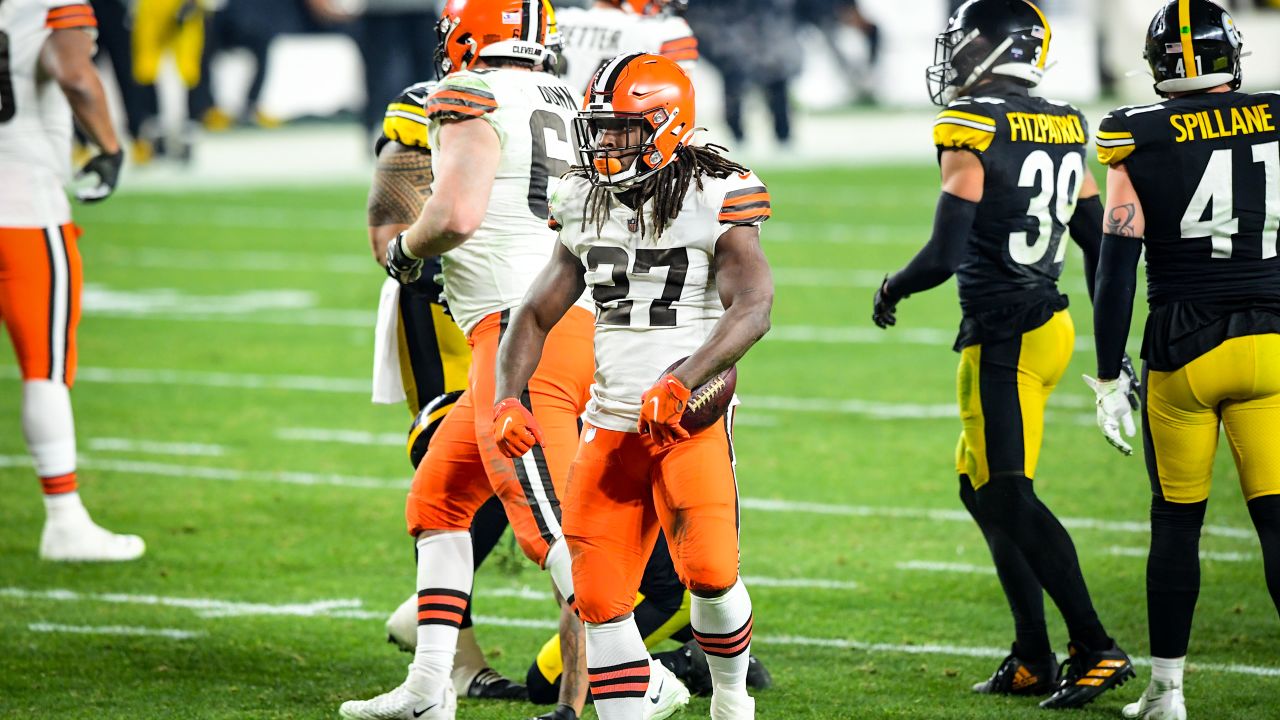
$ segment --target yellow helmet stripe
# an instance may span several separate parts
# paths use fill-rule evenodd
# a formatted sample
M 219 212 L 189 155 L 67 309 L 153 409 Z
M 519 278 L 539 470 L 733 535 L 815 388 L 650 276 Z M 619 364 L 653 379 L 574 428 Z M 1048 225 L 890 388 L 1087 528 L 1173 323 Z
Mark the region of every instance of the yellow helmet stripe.
M 1039 60 L 1037 64 L 1038 68 L 1042 70 L 1045 69 L 1046 65 L 1051 35 L 1051 29 L 1046 17 L 1037 5 L 1029 0 L 1024 0 L 1038 15 L 1045 30 L 1042 42 L 1042 47 Z
M 1198 76 L 1193 45 L 1190 18 L 1190 0 L 1178 0 L 1178 21 L 1186 78 L 1194 78 Z

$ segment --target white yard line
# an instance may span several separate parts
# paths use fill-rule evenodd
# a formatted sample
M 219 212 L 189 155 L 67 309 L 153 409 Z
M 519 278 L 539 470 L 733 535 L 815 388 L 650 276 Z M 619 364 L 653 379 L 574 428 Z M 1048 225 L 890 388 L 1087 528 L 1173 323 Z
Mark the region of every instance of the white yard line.
M 991 566 L 982 566 L 962 563 L 919 561 L 898 562 L 895 567 L 900 570 L 913 571 L 939 572 L 996 575 L 996 570 Z
M 742 577 L 743 582 L 749 587 L 758 587 L 827 590 L 853 590 L 858 588 L 858 583 L 851 581 L 812 578 L 779 578 L 747 575 Z
M 213 444 L 182 442 L 164 442 L 107 437 L 97 437 L 86 440 L 86 446 L 90 451 L 148 454 L 182 457 L 200 456 L 207 457 L 218 457 L 226 454 L 225 446 Z
M 183 640 L 192 639 L 204 636 L 203 632 L 164 628 L 155 628 L 128 626 L 83 626 L 48 623 L 30 623 L 27 627 L 31 632 L 81 634 L 94 635 L 133 636 L 156 637 L 177 640 Z
M 84 602 L 88 601 L 162 606 L 191 609 L 201 618 L 219 618 L 243 616 L 320 617 L 378 620 L 385 618 L 387 613 L 361 609 L 359 600 L 320 601 L 315 603 L 274 605 L 203 598 L 192 598 L 102 593 L 85 593 L 68 590 L 31 590 L 19 588 L 0 588 L 0 598 Z M 760 634 L 753 638 L 754 642 L 764 645 L 798 646 L 892 654 L 929 655 L 976 658 L 1000 658 L 1008 654 L 1005 648 L 960 646 L 947 644 L 904 644 L 878 643 L 842 638 L 819 638 L 785 634 Z M 107 632 L 111 634 L 157 635 L 184 639 L 205 634 L 199 631 L 191 631 L 113 626 L 98 628 L 37 623 L 27 626 L 37 632 Z M 548 631 L 556 630 L 557 622 L 552 619 L 518 618 L 478 615 L 474 618 L 477 624 Z M 1280 668 L 1235 664 L 1193 663 L 1189 668 L 1194 670 L 1268 677 L 1280 677 Z M 1150 665 L 1144 658 L 1134 658 L 1135 665 Z
M 1201 550 L 1198 556 L 1203 560 L 1227 562 L 1251 562 L 1257 559 L 1258 555 L 1253 553 L 1205 551 Z M 1148 556 L 1149 549 L 1145 547 L 1133 547 L 1111 546 L 1106 549 L 1107 553 L 1114 556 L 1144 558 Z
M 386 447 L 405 447 L 407 443 L 407 433 L 374 433 L 360 430 L 305 427 L 287 427 L 278 429 L 275 434 L 277 440 L 295 442 L 337 443 L 363 446 Z
M 330 486 L 366 489 L 391 489 L 403 491 L 409 487 L 410 482 L 408 477 L 402 480 L 333 474 L 290 471 L 244 471 L 235 469 L 136 461 L 105 459 L 82 455 L 79 459 L 80 466 L 89 469 L 127 474 L 164 477 L 187 480 L 191 479 L 230 482 L 262 482 L 306 486 Z M 0 456 L 0 467 L 31 467 L 30 459 L 26 456 Z

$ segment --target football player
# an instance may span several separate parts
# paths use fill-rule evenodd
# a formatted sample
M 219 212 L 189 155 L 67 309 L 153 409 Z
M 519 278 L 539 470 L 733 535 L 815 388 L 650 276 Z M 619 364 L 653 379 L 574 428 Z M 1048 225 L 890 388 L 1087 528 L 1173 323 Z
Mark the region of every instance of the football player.
M 495 357 L 499 338 L 555 243 L 548 225 L 547 198 L 572 160 L 576 96 L 558 77 L 535 71 L 545 61 L 549 14 L 542 0 L 449 0 L 438 26 L 437 62 L 442 81 L 427 99 L 426 115 L 433 156 L 432 193 L 414 224 L 387 243 L 387 271 L 403 284 L 421 277 L 425 257 L 440 256 L 452 315 L 467 336 L 473 355 L 468 387 L 442 423 L 415 474 L 406 509 L 407 525 L 417 544 L 418 629 L 414 660 L 404 684 L 371 700 L 345 702 L 339 711 L 348 718 L 451 719 L 456 713 L 456 693 L 449 680 L 459 628 L 469 599 L 474 571 L 469 527 L 478 508 L 496 492 L 525 555 L 549 571 L 566 606 L 574 601 L 570 560 L 561 529 L 560 497 L 578 433 L 578 417 L 593 376 L 591 313 L 583 306 L 568 312 L 548 339 L 553 352 L 523 388 L 515 405 L 539 419 L 545 440 L 517 463 L 502 455 L 492 438 Z M 562 636 L 570 638 L 576 618 L 562 613 Z M 566 667 L 578 667 L 576 649 L 565 643 Z M 562 692 L 584 693 L 586 688 L 562 688 Z
M 1042 80 L 1052 32 L 1041 10 L 1028 0 L 970 0 L 952 14 L 947 29 L 938 36 L 935 63 L 926 73 L 932 100 L 943 107 L 933 126 L 943 182 L 931 239 L 906 267 L 886 279 L 874 299 L 873 320 L 884 329 L 895 324 L 897 303 L 908 296 L 936 287 L 955 274 L 963 317 L 955 347 L 961 356 L 957 384 L 963 430 L 956 455 L 961 499 L 985 536 L 1014 618 L 1016 640 L 1009 654 L 990 679 L 973 687 L 980 693 L 1051 696 L 1040 704 L 1047 709 L 1079 707 L 1134 675 L 1130 660 L 1107 633 L 1095 612 L 1070 535 L 1033 490 L 1047 400 L 1068 366 L 1075 340 L 1067 299 L 1057 287 L 1066 254 L 1065 230 L 1084 252 L 1086 279 L 1090 293 L 1102 228 L 1099 189 L 1085 163 L 1086 124 L 1081 112 L 1069 104 L 1030 96 L 1029 91 Z M 1070 636 L 1067 659 L 1059 670 L 1046 631 L 1042 591 L 1047 592 L 1064 617 Z M 1128 377 L 1118 387 L 1121 397 L 1128 396 Z
M 665 55 L 690 69 L 698 57 L 698 44 L 688 24 L 679 13 L 685 3 L 660 0 L 595 0 L 589 8 L 568 7 L 559 12 L 559 24 L 563 38 L 566 80 L 577 92 L 584 92 L 592 76 L 605 63 L 621 53 L 646 52 Z
M 40 558 L 57 561 L 126 561 L 141 557 L 146 547 L 138 536 L 114 534 L 93 523 L 77 491 L 75 432 L 69 392 L 74 383 L 77 359 L 76 334 L 81 302 L 81 258 L 76 245 L 81 230 L 73 223 L 63 185 L 71 179 L 72 114 L 100 151 L 79 173 L 96 176 L 95 186 L 78 191 L 81 202 L 103 201 L 115 189 L 124 157 L 110 117 L 106 97 L 92 60 L 95 51 L 96 19 L 87 0 L 10 0 L 0 4 L 0 185 L 0 315 L 15 349 L 23 378 L 21 426 L 45 495 L 46 519 L 39 547 Z
M 441 271 L 438 257 L 426 262 L 421 278 L 406 286 L 386 277 L 379 308 L 379 334 L 375 341 L 374 402 L 389 403 L 407 402 L 413 417 L 408 452 L 415 470 L 435 430 L 465 388 L 471 353 L 465 337 L 449 315 L 438 276 Z M 382 134 L 374 145 L 377 162 L 368 200 L 369 238 L 375 260 L 384 266 L 388 241 L 413 224 L 430 192 L 432 174 L 426 107 L 435 83 L 427 82 L 406 88 L 386 108 Z M 469 603 L 462 619 L 451 680 L 457 694 L 470 698 L 525 699 L 526 688 L 491 669 L 475 637 L 471 615 L 472 608 Z M 498 542 L 507 522 L 500 500 L 493 496 L 479 509 L 470 529 L 476 567 Z M 394 642 L 398 635 L 416 635 L 416 593 L 399 612 L 409 619 L 407 632 L 389 620 L 388 630 Z
M 548 431 L 517 399 L 525 382 L 553 351 L 555 329 L 587 288 L 596 305 L 595 355 L 598 369 L 565 503 L 565 535 L 571 547 L 577 611 L 586 623 L 588 672 L 597 715 L 604 720 L 638 720 L 644 716 L 652 664 L 631 612 L 648 554 L 661 526 L 665 532 L 680 579 L 690 590 L 693 633 L 707 655 L 714 686 L 710 715 L 719 720 L 750 720 L 755 707 L 745 685 L 752 628 L 751 600 L 738 574 L 737 499 L 728 422 L 724 418 L 692 435 L 680 425 L 692 390 L 737 362 L 768 329 L 773 290 L 769 268 L 760 246 L 759 225 L 771 215 L 769 195 L 759 178 L 710 147 L 690 144 L 695 131 L 694 90 L 686 72 L 671 58 L 631 53 L 611 60 L 593 78 L 578 121 L 581 165 L 567 176 L 552 199 L 550 223 L 561 232 L 559 245 L 511 323 L 499 352 L 493 438 L 508 456 L 522 458 Z
M 1200 581 L 1198 545 L 1207 505 L 1220 426 L 1225 427 L 1248 508 L 1260 539 L 1267 583 L 1274 602 L 1280 607 L 1280 454 L 1273 434 L 1280 423 L 1280 232 L 1280 93 L 1241 93 L 1241 37 L 1229 13 L 1211 0 L 1167 0 L 1152 18 L 1144 48 L 1161 102 L 1114 110 L 1101 123 L 1096 141 L 1100 160 L 1108 167 L 1106 220 L 1094 313 L 1098 380 L 1089 379 L 1097 394 L 1098 420 L 1109 442 L 1129 454 L 1121 428 L 1134 435 L 1129 404 L 1121 398 L 1120 365 L 1131 320 L 1139 258 L 1145 245 L 1149 312 L 1144 334 L 1143 443 L 1153 496 L 1150 510 L 1152 536 L 1147 568 L 1147 595 L 1153 678 L 1139 701 L 1123 708 L 1125 717 L 1155 720 L 1184 720 L 1183 671 Z

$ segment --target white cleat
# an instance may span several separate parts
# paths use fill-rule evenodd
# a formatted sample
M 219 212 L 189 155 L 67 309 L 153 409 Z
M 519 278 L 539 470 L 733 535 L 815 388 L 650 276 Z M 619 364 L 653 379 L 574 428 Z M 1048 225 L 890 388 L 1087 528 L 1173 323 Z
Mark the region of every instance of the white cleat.
M 712 720 L 754 720 L 755 703 L 753 698 L 745 693 L 714 692 L 711 702 L 710 713 Z
M 418 596 L 414 594 L 401 604 L 388 618 L 385 625 L 388 636 L 388 641 L 398 646 L 401 651 L 412 652 L 416 649 L 417 642 L 418 612 Z
M 675 714 L 690 702 L 690 693 L 684 684 L 664 665 L 659 661 L 650 659 L 651 671 L 649 688 L 644 707 L 644 720 L 662 720 Z
M 1186 720 L 1187 715 L 1184 696 L 1181 686 L 1170 683 L 1159 682 L 1152 680 L 1139 700 L 1124 706 L 1122 713 L 1124 718 L 1146 720 Z
M 83 516 L 46 521 L 42 532 L 39 555 L 42 560 L 64 562 L 118 562 L 136 560 L 145 553 L 145 542 L 138 536 L 113 533 L 99 526 L 85 514 Z
M 446 687 L 442 694 L 433 700 L 411 689 L 404 684 L 392 690 L 369 700 L 344 702 L 339 709 L 341 717 L 353 720 L 454 720 L 457 707 L 457 697 L 452 687 Z

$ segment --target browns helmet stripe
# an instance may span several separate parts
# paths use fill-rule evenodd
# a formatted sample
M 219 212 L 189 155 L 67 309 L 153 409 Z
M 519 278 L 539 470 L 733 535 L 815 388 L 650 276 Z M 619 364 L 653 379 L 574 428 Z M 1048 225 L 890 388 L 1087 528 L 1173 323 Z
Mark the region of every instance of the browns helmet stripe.
M 615 85 L 623 69 L 633 60 L 640 57 L 643 53 L 633 53 L 625 55 L 620 55 L 601 69 L 598 73 L 591 89 L 593 95 L 611 96 Z M 601 98 L 600 102 L 608 102 Z

